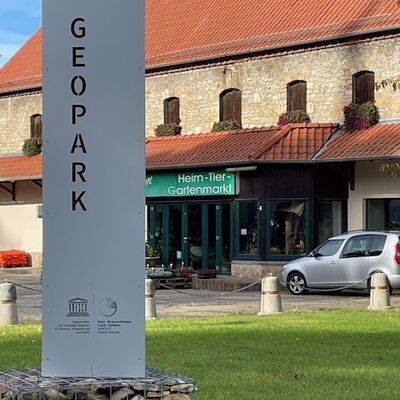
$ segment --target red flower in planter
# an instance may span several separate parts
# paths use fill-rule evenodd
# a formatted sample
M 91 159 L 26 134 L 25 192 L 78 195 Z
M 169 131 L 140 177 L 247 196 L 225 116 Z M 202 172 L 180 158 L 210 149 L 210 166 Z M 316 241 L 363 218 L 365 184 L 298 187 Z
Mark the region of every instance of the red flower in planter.
M 352 103 L 343 109 L 344 115 L 344 121 L 345 129 L 351 132 L 358 130 L 366 129 L 378 123 L 380 118 L 378 109 L 374 103 L 375 102 L 369 102 L 361 104 Z

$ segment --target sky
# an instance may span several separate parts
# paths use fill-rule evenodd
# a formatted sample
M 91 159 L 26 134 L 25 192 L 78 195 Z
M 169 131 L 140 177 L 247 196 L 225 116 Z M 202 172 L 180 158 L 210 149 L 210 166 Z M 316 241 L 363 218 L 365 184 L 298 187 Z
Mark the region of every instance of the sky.
M 2 66 L 21 46 L 41 25 L 41 0 L 0 0 L 0 66 Z

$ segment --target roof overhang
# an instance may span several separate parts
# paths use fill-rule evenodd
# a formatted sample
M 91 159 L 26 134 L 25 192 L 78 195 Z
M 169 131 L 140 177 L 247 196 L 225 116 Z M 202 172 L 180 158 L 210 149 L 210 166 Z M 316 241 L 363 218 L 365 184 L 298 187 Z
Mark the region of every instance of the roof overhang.
M 23 176 L 19 177 L 0 177 L 0 182 L 4 183 L 11 182 L 30 181 L 35 181 L 42 180 L 43 177 L 41 176 Z

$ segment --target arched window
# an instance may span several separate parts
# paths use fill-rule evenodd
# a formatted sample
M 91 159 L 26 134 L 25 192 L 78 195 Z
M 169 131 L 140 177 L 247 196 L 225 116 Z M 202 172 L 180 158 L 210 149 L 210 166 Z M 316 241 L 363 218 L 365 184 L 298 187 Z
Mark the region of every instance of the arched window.
M 362 104 L 370 101 L 374 102 L 374 72 L 368 71 L 361 71 L 354 74 L 353 77 L 352 89 L 353 97 L 353 103 Z
M 287 110 L 288 112 L 297 110 L 301 110 L 307 112 L 306 81 L 296 80 L 288 83 L 287 88 Z
M 241 126 L 242 120 L 242 95 L 240 90 L 236 89 L 227 89 L 220 94 L 220 121 L 232 120 L 238 122 Z
M 31 138 L 41 138 L 42 136 L 42 115 L 40 114 L 35 114 L 30 117 L 30 132 Z
M 171 97 L 164 100 L 164 124 L 169 124 L 174 123 L 179 124 L 180 122 L 180 109 L 179 98 L 175 97 Z

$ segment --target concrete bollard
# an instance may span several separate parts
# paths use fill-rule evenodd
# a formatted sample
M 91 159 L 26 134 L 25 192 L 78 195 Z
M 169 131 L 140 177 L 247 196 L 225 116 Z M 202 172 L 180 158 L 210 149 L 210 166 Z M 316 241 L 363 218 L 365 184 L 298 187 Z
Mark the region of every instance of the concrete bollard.
M 151 279 L 146 278 L 145 285 L 145 318 L 146 320 L 153 319 L 157 318 L 156 305 L 154 296 L 155 294 L 155 285 L 153 280 Z
M 370 296 L 370 304 L 368 308 L 370 310 L 386 310 L 391 308 L 390 303 L 389 286 L 386 274 L 382 273 L 377 273 L 372 275 L 371 279 Z
M 282 313 L 282 308 L 281 297 L 279 293 L 279 278 L 272 276 L 264 277 L 262 281 L 261 306 L 261 310 L 257 315 L 265 315 L 269 314 Z
M 17 299 L 17 293 L 15 285 L 5 281 L 2 283 L 0 283 L 0 326 L 18 324 Z

